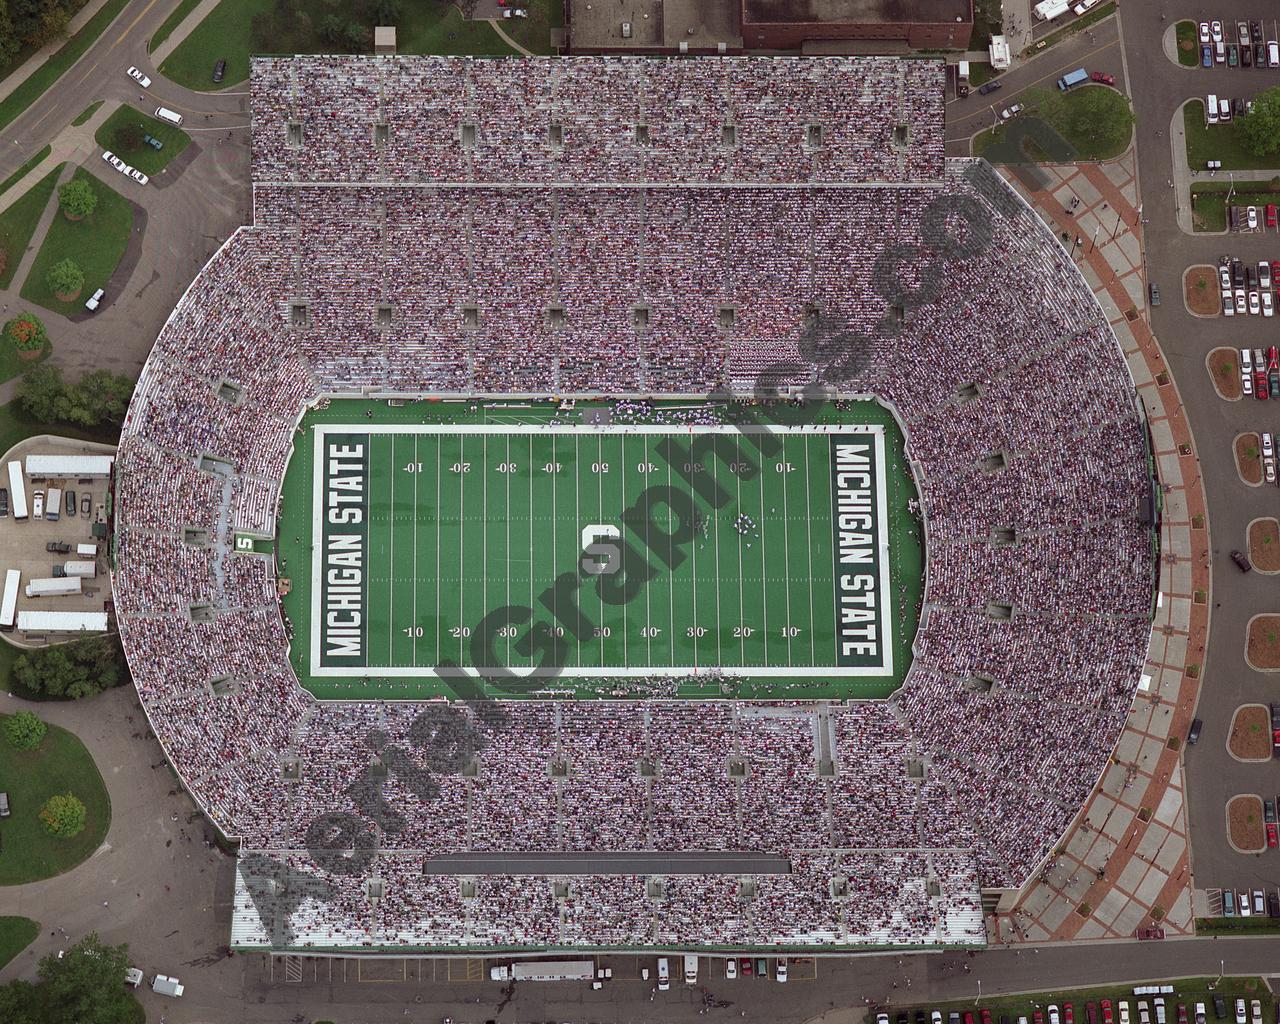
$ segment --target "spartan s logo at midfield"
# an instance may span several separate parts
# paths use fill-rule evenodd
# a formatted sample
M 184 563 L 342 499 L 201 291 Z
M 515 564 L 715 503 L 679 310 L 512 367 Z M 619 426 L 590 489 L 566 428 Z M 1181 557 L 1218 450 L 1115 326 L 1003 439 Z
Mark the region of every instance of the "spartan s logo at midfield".
M 621 554 L 619 544 L 621 534 L 618 527 L 607 524 L 592 524 L 583 528 L 581 538 L 583 555 L 580 562 L 583 573 L 593 576 L 611 575 L 617 573 L 621 565 Z

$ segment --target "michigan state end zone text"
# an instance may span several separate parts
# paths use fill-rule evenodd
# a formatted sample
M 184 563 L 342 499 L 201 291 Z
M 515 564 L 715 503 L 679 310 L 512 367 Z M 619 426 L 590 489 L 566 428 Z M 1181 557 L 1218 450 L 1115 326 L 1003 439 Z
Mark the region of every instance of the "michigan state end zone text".
M 586 677 L 686 675 L 720 671 L 744 676 L 871 677 L 894 673 L 885 437 L 881 425 L 845 423 L 770 428 L 781 443 L 750 477 L 737 476 L 752 446 L 737 426 L 600 425 L 524 426 L 410 424 L 369 427 L 317 424 L 314 435 L 310 641 L 311 673 L 322 677 L 428 676 L 439 657 L 480 675 L 495 667 L 466 639 L 498 605 L 519 603 L 535 614 L 500 632 L 493 664 L 522 674 L 521 637 L 555 635 L 568 648 L 557 674 Z M 692 478 L 681 460 L 693 457 L 699 472 Z M 645 498 L 664 491 L 659 506 Z

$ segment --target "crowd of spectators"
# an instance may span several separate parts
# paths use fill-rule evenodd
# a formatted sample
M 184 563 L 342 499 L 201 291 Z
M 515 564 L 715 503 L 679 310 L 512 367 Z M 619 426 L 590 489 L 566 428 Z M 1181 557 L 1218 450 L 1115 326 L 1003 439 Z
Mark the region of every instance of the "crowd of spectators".
M 347 812 L 370 820 L 382 854 L 362 876 L 328 876 L 297 851 L 280 855 L 282 878 L 236 911 L 245 929 L 282 927 L 311 945 L 508 944 L 917 942 L 982 934 L 978 886 L 1019 886 L 1044 859 L 1101 773 L 1130 706 L 1148 648 L 1154 564 L 1141 499 L 1151 486 L 1143 431 L 1122 353 L 1070 257 L 1011 191 L 976 187 L 971 162 L 941 162 L 940 72 L 925 62 L 867 59 L 666 62 L 612 58 L 539 62 L 388 58 L 261 59 L 254 62 L 255 223 L 231 237 L 178 303 L 145 368 L 124 426 L 118 462 L 116 608 L 125 649 L 153 729 L 196 801 L 247 850 L 300 851 L 318 814 Z M 375 392 L 632 394 L 614 406 L 619 423 L 649 415 L 643 394 L 707 393 L 800 354 L 814 312 L 868 338 L 843 387 L 877 396 L 902 422 L 928 534 L 929 582 L 909 675 L 891 702 L 826 707 L 794 702 L 508 702 L 509 727 L 494 732 L 467 710 L 484 742 L 450 772 L 415 775 L 422 704 L 317 701 L 297 686 L 269 559 L 235 548 L 237 531 L 270 534 L 301 411 L 329 395 Z M 465 898 L 456 878 L 421 874 L 423 856 L 460 852 L 634 851 L 754 850 L 788 857 L 791 874 L 666 878 L 657 897 L 646 878 L 572 875 L 562 896 L 551 878 L 481 876 Z M 943 192 L 985 220 L 946 228 L 989 240 L 962 259 L 931 254 L 926 209 Z M 933 297 L 893 307 L 874 268 L 895 242 L 911 250 L 898 281 Z M 667 187 L 705 180 L 794 184 L 786 189 Z M 373 819 L 357 798 L 372 772 L 386 803 Z M 820 149 L 807 153 L 792 137 L 808 123 L 823 125 Z M 806 184 L 905 181 L 880 188 L 805 188 Z M 556 188 L 493 188 L 487 183 L 551 181 Z M 546 143 L 548 120 L 563 127 L 559 149 Z M 646 187 L 577 187 L 598 180 Z M 692 424 L 702 412 L 663 413 Z M 796 366 L 798 384 L 820 368 Z

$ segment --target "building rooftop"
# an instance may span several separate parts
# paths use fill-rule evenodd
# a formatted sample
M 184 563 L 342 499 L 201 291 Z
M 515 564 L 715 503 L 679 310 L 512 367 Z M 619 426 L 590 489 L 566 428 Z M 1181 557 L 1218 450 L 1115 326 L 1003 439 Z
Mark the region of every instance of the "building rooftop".
M 744 19 L 750 23 L 933 23 L 971 20 L 971 0 L 743 0 Z

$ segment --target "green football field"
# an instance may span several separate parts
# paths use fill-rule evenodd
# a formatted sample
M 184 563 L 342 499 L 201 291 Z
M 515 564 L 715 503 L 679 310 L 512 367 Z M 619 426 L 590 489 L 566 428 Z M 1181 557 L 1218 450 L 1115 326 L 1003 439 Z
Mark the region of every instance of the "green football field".
M 476 686 L 493 695 L 883 697 L 897 687 L 909 663 L 921 582 L 920 526 L 906 507 L 914 492 L 903 466 L 901 435 L 884 409 L 872 403 L 845 403 L 802 425 L 727 424 L 722 406 L 698 413 L 698 426 L 672 422 L 690 404 L 662 406 L 642 417 L 617 415 L 610 404 L 439 402 L 387 403 L 337 399 L 305 415 L 286 477 L 278 533 L 278 571 L 292 586 L 283 603 L 292 631 L 292 659 L 303 683 L 321 698 L 415 698 L 474 694 Z M 478 677 L 461 686 L 449 671 Z

